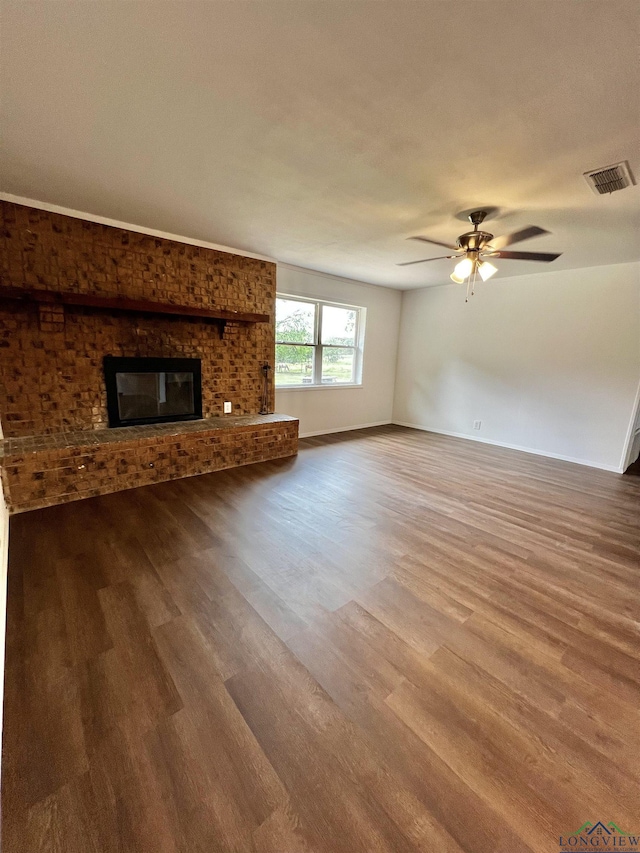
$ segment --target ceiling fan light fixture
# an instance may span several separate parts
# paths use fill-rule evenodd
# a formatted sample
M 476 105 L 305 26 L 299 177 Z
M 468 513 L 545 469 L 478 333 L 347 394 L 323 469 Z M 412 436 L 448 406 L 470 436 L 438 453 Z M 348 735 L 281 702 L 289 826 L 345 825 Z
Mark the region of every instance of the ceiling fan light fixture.
M 456 245 L 445 243 L 422 236 L 410 238 L 440 246 L 455 252 L 451 255 L 403 262 L 400 266 L 454 258 L 458 261 L 449 279 L 457 284 L 467 284 L 467 301 L 474 291 L 478 273 L 485 282 L 498 272 L 497 268 L 484 258 L 490 257 L 524 261 L 550 262 L 559 258 L 561 253 L 516 251 L 505 251 L 505 248 L 519 242 L 550 234 L 544 229 L 537 226 L 528 226 L 512 233 L 496 237 L 487 231 L 480 230 L 480 226 L 488 215 L 485 209 L 470 212 L 467 217 L 473 226 L 473 230 L 463 234 L 457 238 Z
M 473 262 L 470 258 L 466 257 L 462 260 L 455 266 L 454 273 L 460 280 L 460 283 L 464 281 L 470 275 L 473 270 Z
M 494 265 L 487 261 L 482 261 L 478 263 L 478 270 L 481 277 L 483 281 L 486 281 L 494 275 L 498 270 Z

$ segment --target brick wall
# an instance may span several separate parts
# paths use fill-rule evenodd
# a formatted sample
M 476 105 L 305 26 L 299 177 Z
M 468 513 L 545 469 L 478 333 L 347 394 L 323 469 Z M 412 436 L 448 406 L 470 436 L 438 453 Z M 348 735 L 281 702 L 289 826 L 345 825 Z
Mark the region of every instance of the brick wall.
M 204 417 L 222 414 L 222 401 L 232 400 L 234 414 L 254 414 L 259 411 L 262 388 L 261 363 L 274 360 L 273 322 L 253 325 L 228 324 L 221 339 L 217 326 L 192 319 L 104 312 L 66 306 L 38 310 L 36 305 L 0 300 L 0 415 L 5 436 L 11 437 L 103 428 L 107 423 L 106 400 L 102 370 L 102 356 L 201 357 Z M 1 201 L 0 272 L 3 285 L 149 299 L 185 305 L 275 315 L 276 267 L 271 263 L 172 241 Z

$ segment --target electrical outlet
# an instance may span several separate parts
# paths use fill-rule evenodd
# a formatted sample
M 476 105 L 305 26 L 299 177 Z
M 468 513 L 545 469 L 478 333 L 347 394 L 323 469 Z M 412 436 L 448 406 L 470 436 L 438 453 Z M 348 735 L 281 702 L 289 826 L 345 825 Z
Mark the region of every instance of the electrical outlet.
M 232 403 L 228 401 L 225 401 L 223 405 L 223 411 L 226 415 L 227 414 L 231 413 L 232 409 Z
M 476 430 L 480 430 L 481 428 L 481 420 L 475 420 L 473 423 L 473 429 Z

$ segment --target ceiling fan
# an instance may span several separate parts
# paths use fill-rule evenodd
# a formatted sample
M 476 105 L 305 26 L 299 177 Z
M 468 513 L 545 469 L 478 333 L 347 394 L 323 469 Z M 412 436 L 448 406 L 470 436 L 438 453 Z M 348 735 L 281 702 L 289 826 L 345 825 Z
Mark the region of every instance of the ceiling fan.
M 560 253 L 504 251 L 504 247 L 550 232 L 536 226 L 530 226 L 510 234 L 497 237 L 490 233 L 478 229 L 487 215 L 487 211 L 479 210 L 469 213 L 468 218 L 474 227 L 472 231 L 463 234 L 458 237 L 455 245 L 419 236 L 408 238 L 415 240 L 441 246 L 451 250 L 457 254 L 400 263 L 398 266 L 405 266 L 443 259 L 459 259 L 450 277 L 453 282 L 462 284 L 467 280 L 467 296 L 472 295 L 477 275 L 485 282 L 499 270 L 487 258 L 502 258 L 512 260 L 522 260 L 550 262 L 559 257 Z

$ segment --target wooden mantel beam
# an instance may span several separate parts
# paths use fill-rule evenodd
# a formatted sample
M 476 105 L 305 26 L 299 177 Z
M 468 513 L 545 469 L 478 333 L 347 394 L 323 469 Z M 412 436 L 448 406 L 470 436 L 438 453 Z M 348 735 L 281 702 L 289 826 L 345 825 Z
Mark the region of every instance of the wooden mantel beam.
M 113 310 L 137 313 L 148 313 L 168 315 L 180 317 L 190 317 L 216 321 L 250 324 L 269 322 L 268 314 L 238 312 L 160 302 L 151 300 L 133 299 L 125 297 L 113 297 L 90 294 L 15 287 L 0 285 L 0 299 L 20 300 L 40 303 L 58 304 L 93 308 L 97 310 Z

